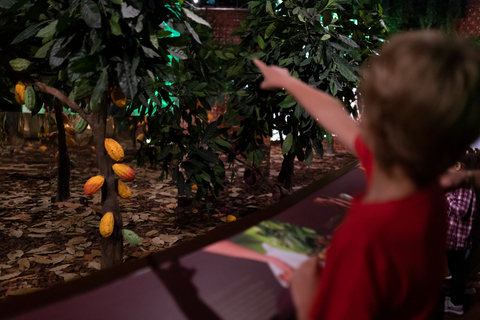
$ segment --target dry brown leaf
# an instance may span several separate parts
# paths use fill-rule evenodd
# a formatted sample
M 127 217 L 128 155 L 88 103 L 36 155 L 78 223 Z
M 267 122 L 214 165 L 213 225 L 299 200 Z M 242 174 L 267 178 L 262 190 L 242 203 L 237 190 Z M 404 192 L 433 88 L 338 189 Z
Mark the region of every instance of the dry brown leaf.
M 159 237 L 154 237 L 156 238 L 151 239 L 151 243 L 157 246 L 163 246 L 165 243 L 166 242 Z
M 63 205 L 64 206 L 70 209 L 76 209 L 81 206 L 78 204 L 66 201 L 64 202 L 59 202 L 53 203 L 53 205 L 57 205 L 60 209 Z
M 28 270 L 30 267 L 30 260 L 29 262 L 28 258 L 25 257 L 20 259 L 17 262 L 19 266 L 19 270 L 22 271 Z
M 44 238 L 48 236 L 45 234 L 37 234 L 34 233 L 26 235 L 29 237 L 36 238 Z
M 7 280 L 14 278 L 20 275 L 21 273 L 20 271 L 16 271 L 16 272 L 9 273 L 2 276 L 0 276 L 0 281 Z
M 158 233 L 158 231 L 154 230 L 147 232 L 146 235 L 148 237 L 150 237 Z
M 18 220 L 25 221 L 27 222 L 31 220 L 31 216 L 27 214 L 19 214 L 12 217 L 6 217 L 2 219 L 7 220 Z
M 52 257 L 52 262 L 53 264 L 57 264 L 65 260 L 66 256 L 67 255 L 61 254 L 57 255 Z
M 5 264 L 0 264 L 0 270 L 3 269 L 8 269 L 12 267 L 11 265 Z
M 66 250 L 69 254 L 74 255 L 75 253 L 75 249 L 72 247 L 67 247 Z
M 20 237 L 23 235 L 23 231 L 19 229 L 17 230 L 13 230 L 10 232 L 10 236 L 13 237 L 19 238 Z
M 74 257 L 79 258 L 83 257 L 85 255 L 84 251 L 77 251 L 76 253 L 75 251 Z
M 46 244 L 38 248 L 28 251 L 27 253 L 32 254 L 30 253 L 41 254 L 45 254 L 56 253 L 60 251 L 55 244 L 51 243 L 50 244 Z
M 33 259 L 36 263 L 43 264 L 52 264 L 54 260 L 50 259 L 44 257 L 38 256 L 34 257 Z
M 52 229 L 48 228 L 29 228 L 27 229 L 31 232 L 40 233 L 47 233 L 52 232 Z
M 67 282 L 74 279 L 78 278 L 78 275 L 74 273 L 61 273 L 63 274 L 59 274 L 59 276 L 63 277 L 65 282 Z
M 10 291 L 8 295 L 11 296 L 23 295 L 26 294 L 34 292 L 41 290 L 42 290 L 41 288 L 25 287 L 12 291 Z
M 66 268 L 72 264 L 64 264 L 50 269 L 47 271 L 50 271 L 55 272 L 60 271 Z
M 95 261 L 90 261 L 92 262 L 89 262 L 87 266 L 89 267 L 87 268 L 92 268 L 98 270 L 102 269 L 101 268 L 100 263 Z
M 21 250 L 17 250 L 14 252 L 8 253 L 7 256 L 10 261 L 12 261 L 16 260 L 24 255 L 24 252 Z
M 81 243 L 85 243 L 86 239 L 85 237 L 79 236 L 81 237 L 76 237 L 69 240 L 68 243 L 68 244 L 73 245 L 79 244 Z

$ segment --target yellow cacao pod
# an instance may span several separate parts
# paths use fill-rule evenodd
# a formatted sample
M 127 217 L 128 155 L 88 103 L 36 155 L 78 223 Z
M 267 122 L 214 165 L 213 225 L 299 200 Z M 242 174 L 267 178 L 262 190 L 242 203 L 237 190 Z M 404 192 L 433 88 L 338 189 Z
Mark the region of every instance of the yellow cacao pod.
M 76 146 L 77 144 L 76 142 L 71 136 L 67 135 L 65 136 L 66 144 L 67 148 L 71 148 Z
M 65 129 L 66 133 L 73 137 L 76 135 L 76 132 L 74 128 L 67 126 L 65 126 Z
M 127 100 L 125 95 L 121 89 L 120 87 L 115 86 L 111 92 L 111 98 L 115 105 L 121 108 L 125 107 L 126 105 Z
M 124 153 L 123 149 L 119 143 L 112 139 L 108 138 L 104 140 L 104 145 L 107 152 L 112 159 L 117 162 L 122 161 L 124 158 Z
M 139 134 L 136 139 L 136 140 L 141 141 L 145 140 L 144 139 L 144 134 Z
M 90 195 L 96 193 L 103 185 L 105 180 L 103 176 L 99 175 L 91 178 L 85 183 L 84 188 L 84 192 L 86 195 Z
M 133 170 L 128 166 L 123 164 L 119 164 L 117 163 L 112 166 L 113 171 L 122 179 L 125 181 L 130 181 L 134 180 L 135 176 L 135 174 Z
M 193 185 L 192 186 L 192 190 L 198 190 L 198 186 L 195 184 Z
M 113 233 L 114 227 L 114 217 L 112 212 L 108 212 L 102 217 L 99 228 L 100 232 L 103 237 L 107 237 L 111 235 Z
M 47 147 L 43 145 L 39 147 L 39 150 L 44 152 L 45 151 L 47 150 Z
M 226 218 L 226 220 L 228 223 L 236 221 L 238 219 L 233 215 L 228 215 Z
M 23 105 L 25 102 L 25 92 L 26 88 L 25 84 L 21 81 L 20 81 L 16 84 L 15 89 L 15 98 L 17 102 L 21 105 Z
M 123 181 L 119 180 L 118 183 L 118 193 L 120 196 L 121 197 L 125 199 L 131 198 L 131 191 L 130 189 Z

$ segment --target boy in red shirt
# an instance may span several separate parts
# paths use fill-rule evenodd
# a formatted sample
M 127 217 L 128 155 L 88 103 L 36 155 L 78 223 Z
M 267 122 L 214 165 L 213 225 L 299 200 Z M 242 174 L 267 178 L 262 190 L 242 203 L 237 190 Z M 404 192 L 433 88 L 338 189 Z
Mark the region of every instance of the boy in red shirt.
M 366 170 L 368 183 L 365 194 L 355 197 L 347 218 L 335 234 L 327 254 L 324 268 L 320 268 L 318 261 L 312 259 L 299 268 L 292 282 L 291 288 L 298 319 L 346 320 L 399 319 L 432 319 L 438 304 L 445 260 L 446 219 L 443 192 L 436 182 L 438 176 L 448 168 L 480 133 L 480 53 L 478 49 L 459 39 L 448 38 L 435 31 L 418 31 L 395 36 L 384 48 L 379 56 L 374 56 L 362 73 L 363 81 L 360 87 L 360 96 L 365 109 L 359 126 L 344 110 L 339 100 L 292 77 L 286 69 L 266 65 L 258 60 L 253 61 L 263 74 L 264 78 L 261 88 L 270 90 L 283 88 L 295 97 L 301 104 L 324 128 L 333 133 L 358 156 Z

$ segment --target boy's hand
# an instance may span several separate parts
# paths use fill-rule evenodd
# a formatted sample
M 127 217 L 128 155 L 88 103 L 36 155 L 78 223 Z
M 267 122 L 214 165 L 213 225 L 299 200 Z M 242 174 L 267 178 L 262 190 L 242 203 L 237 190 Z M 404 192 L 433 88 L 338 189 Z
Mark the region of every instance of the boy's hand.
M 294 305 L 296 309 L 297 319 L 300 320 L 308 319 L 309 313 L 312 307 L 313 302 L 317 290 L 318 282 L 321 273 L 321 269 L 324 266 L 323 261 L 321 261 L 315 257 L 312 257 L 301 265 L 296 271 L 293 276 L 290 288 Z
M 264 63 L 258 59 L 254 59 L 253 61 L 255 65 L 259 68 L 262 73 L 264 77 L 264 81 L 261 83 L 260 88 L 267 90 L 279 89 L 284 88 L 285 84 L 285 80 L 290 77 L 289 71 L 287 69 L 276 66 L 268 66 Z

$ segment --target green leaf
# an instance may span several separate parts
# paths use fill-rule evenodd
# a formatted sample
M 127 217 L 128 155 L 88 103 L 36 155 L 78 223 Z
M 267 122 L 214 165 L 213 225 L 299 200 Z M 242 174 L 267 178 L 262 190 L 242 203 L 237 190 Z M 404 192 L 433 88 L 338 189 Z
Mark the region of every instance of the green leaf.
M 266 28 L 265 35 L 265 39 L 266 39 L 271 36 L 274 31 L 275 31 L 276 27 L 276 23 L 274 22 L 273 22 Z
M 136 95 L 138 91 L 138 81 L 136 76 L 131 74 L 130 70 L 132 66 L 125 52 L 122 62 L 117 64 L 117 75 L 119 80 L 119 84 L 122 90 L 127 97 L 129 99 L 133 100 Z
M 310 166 L 312 164 L 313 158 L 313 151 L 311 146 L 310 145 L 306 147 L 305 154 L 305 162 L 307 166 Z
M 228 60 L 228 58 L 224 55 L 222 51 L 218 50 L 216 50 L 215 53 L 220 59 L 224 60 Z
M 50 41 L 46 43 L 40 48 L 36 52 L 34 57 L 37 58 L 42 58 L 42 59 L 47 57 L 48 52 L 52 46 L 54 42 L 52 39 L 51 41 Z
M 283 59 L 279 61 L 279 66 L 282 66 L 280 67 L 291 65 L 289 64 L 293 63 L 293 58 L 285 58 L 287 59 Z
M 258 34 L 257 41 L 258 39 L 258 44 L 262 50 L 265 49 L 265 44 L 263 38 L 259 35 Z
M 101 16 L 100 11 L 98 6 L 94 1 L 90 0 L 83 0 L 81 7 L 81 14 L 83 19 L 87 25 L 91 28 L 101 28 Z
M 282 101 L 282 102 L 278 104 L 279 107 L 283 109 L 292 107 L 293 106 L 297 103 L 293 96 L 289 95 Z
M 200 176 L 202 179 L 203 180 L 208 181 L 206 182 L 211 182 L 210 176 L 205 172 L 202 172 L 200 175 Z
M 118 22 L 120 17 L 117 15 L 112 15 L 112 16 L 109 21 L 109 22 L 111 29 L 113 35 L 118 36 L 123 35 L 121 27 Z
M 41 22 L 34 24 L 31 25 L 19 34 L 13 39 L 11 43 L 12 45 L 20 42 L 36 34 L 39 29 L 45 24 L 49 21 L 44 21 L 42 22 Z
M 330 39 L 331 36 L 328 34 L 326 34 L 322 36 L 321 39 L 323 41 Z
M 37 34 L 36 33 L 36 37 L 43 38 L 47 38 L 51 37 L 55 34 L 56 30 L 56 27 L 58 23 L 58 20 L 55 20 L 45 27 L 39 30 Z
M 202 149 L 198 150 L 198 155 L 204 159 L 208 161 L 213 163 L 217 163 L 219 160 L 217 155 L 211 151 L 207 150 L 203 150 Z
M 228 141 L 216 138 L 212 140 L 219 145 L 224 147 L 231 148 L 232 146 L 233 145 L 229 142 Z
M 283 143 L 282 148 L 282 154 L 284 155 L 291 151 L 293 144 L 293 137 L 292 133 L 289 133 L 286 137 Z
M 206 144 L 208 142 L 214 137 L 215 137 L 217 130 L 217 122 L 215 121 L 208 125 L 204 132 L 201 140 L 202 142 L 202 144 Z
M 181 60 L 185 60 L 188 59 L 188 56 L 185 54 L 186 53 L 179 48 L 177 47 L 170 47 L 168 50 L 169 53 L 173 56 Z
M 195 40 L 200 44 L 201 44 L 201 41 L 198 35 L 195 31 L 187 21 L 184 22 L 184 23 L 186 26 L 188 30 Z
M 211 28 L 210 24 L 202 18 L 197 15 L 191 11 L 185 8 L 182 8 L 182 10 L 186 15 L 189 18 L 193 20 L 198 23 L 205 25 Z
M 266 4 L 266 13 L 267 11 L 270 15 L 274 16 L 274 13 L 271 1 L 267 1 Z
M 120 5 L 123 3 L 123 0 L 112 0 L 112 3 Z
M 352 71 L 348 66 L 340 63 L 337 63 L 337 65 L 338 69 L 342 76 L 344 76 L 348 81 L 355 82 L 359 79 L 358 78 Z
M 104 67 L 95 87 L 94 88 L 91 99 L 91 103 L 94 105 L 100 104 L 101 102 L 102 97 L 105 91 L 108 80 L 108 75 L 106 67 L 105 69 Z
M 203 83 L 200 83 L 193 88 L 192 90 L 194 91 L 198 91 L 204 89 L 207 85 L 207 83 L 205 82 L 201 82 Z
M 224 56 L 230 59 L 232 59 L 232 60 L 237 58 L 234 54 L 227 52 L 223 55 L 226 55 Z
M 354 48 L 358 48 L 359 47 L 357 43 L 355 41 L 348 37 L 340 34 L 338 34 L 338 38 L 343 42 Z
M 162 106 L 162 102 L 160 100 L 156 95 L 152 87 L 148 86 L 144 88 L 147 94 L 154 103 L 159 106 Z

